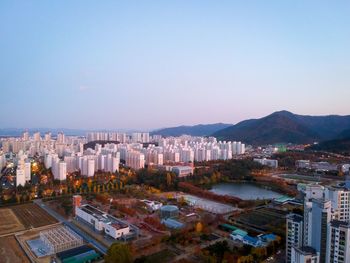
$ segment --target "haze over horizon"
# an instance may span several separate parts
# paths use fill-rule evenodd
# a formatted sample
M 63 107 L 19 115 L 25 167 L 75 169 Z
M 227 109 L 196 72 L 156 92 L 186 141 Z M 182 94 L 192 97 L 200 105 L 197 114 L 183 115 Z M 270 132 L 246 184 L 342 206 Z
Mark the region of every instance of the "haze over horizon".
M 303 115 L 349 115 L 350 79 L 350 19 L 349 15 L 350 1 L 339 1 L 332 3 L 325 1 L 291 2 L 271 1 L 236 2 L 192 1 L 165 2 L 159 1 L 135 2 L 95 1 L 1 1 L 0 6 L 0 89 L 1 93 L 0 128 L 63 128 L 97 130 L 135 129 L 148 130 L 172 126 L 217 123 L 236 123 L 242 120 L 262 117 L 275 111 L 284 110 Z
M 46 126 L 38 127 L 40 126 L 36 127 L 35 126 L 31 127 L 0 127 L 0 130 L 12 130 L 10 129 L 19 130 L 24 130 L 22 131 L 29 130 L 33 131 L 38 130 L 48 130 L 46 131 L 54 130 L 58 132 L 64 130 L 91 131 L 109 131 L 132 132 L 137 132 L 148 131 L 150 132 L 160 130 L 167 128 L 177 127 L 184 126 L 190 126 L 203 125 L 218 124 L 222 123 L 223 124 L 230 124 L 234 125 L 239 123 L 239 122 L 251 119 L 259 119 L 267 116 L 274 113 L 278 112 L 287 111 L 285 110 L 281 110 L 279 111 L 271 112 L 271 113 L 265 116 L 258 117 L 254 117 L 246 119 L 241 120 L 235 123 L 225 123 L 221 122 L 205 123 L 194 123 L 173 125 L 161 127 L 146 128 L 144 129 L 135 127 L 133 128 L 105 128 L 101 127 L 89 128 L 85 128 L 57 127 L 44 127 Z M 331 116 L 329 115 L 338 116 L 350 116 L 350 114 L 343 115 L 337 114 L 316 115 L 304 114 L 300 114 L 291 112 L 292 114 L 308 116 Z

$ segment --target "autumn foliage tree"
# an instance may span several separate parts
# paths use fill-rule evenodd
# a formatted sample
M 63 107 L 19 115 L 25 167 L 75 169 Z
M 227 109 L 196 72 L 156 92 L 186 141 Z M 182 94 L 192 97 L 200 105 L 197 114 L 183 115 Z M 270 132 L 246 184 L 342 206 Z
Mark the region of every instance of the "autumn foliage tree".
M 105 257 L 105 262 L 108 263 L 131 263 L 132 261 L 132 257 L 130 249 L 128 245 L 121 243 L 113 243 L 109 248 Z

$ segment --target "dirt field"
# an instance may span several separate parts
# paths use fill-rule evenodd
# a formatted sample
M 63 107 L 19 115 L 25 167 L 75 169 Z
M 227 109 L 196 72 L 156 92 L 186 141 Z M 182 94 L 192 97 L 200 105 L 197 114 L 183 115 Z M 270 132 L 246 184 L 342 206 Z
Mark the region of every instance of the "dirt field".
M 34 227 L 34 228 L 52 224 L 56 223 L 57 221 L 45 211 L 37 205 L 30 203 L 32 204 L 27 204 L 19 205 L 11 207 L 12 210 L 20 221 L 27 228 Z
M 20 262 L 25 263 L 30 263 L 29 259 L 26 256 L 22 249 L 21 249 L 14 236 L 7 236 L 9 237 L 4 237 L 0 239 L 0 261 L 4 263 Z
M 21 224 L 21 223 L 11 209 L 5 208 L 1 209 L 0 210 L 0 223 L 1 221 L 0 228 L 0 235 L 16 232 L 20 231 L 25 229 L 24 225 Z

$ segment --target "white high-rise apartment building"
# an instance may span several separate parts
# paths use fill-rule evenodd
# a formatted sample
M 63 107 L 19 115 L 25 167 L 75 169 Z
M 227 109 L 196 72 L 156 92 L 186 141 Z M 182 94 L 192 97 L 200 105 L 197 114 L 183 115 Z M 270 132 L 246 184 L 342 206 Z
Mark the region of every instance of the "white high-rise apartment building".
M 304 246 L 311 246 L 312 222 L 312 200 L 315 199 L 322 199 L 324 195 L 324 187 L 320 185 L 314 184 L 310 185 L 306 185 L 304 192 Z
M 16 186 L 18 187 L 20 185 L 24 186 L 26 182 L 25 175 L 25 170 L 20 168 L 17 168 L 16 173 Z
M 87 162 L 87 174 L 85 174 L 89 177 L 90 177 L 94 176 L 95 170 L 95 160 L 93 159 L 88 159 Z
M 64 133 L 60 132 L 57 134 L 57 143 L 62 144 L 66 143 L 65 142 L 65 137 Z
M 46 134 L 45 132 L 44 139 L 46 142 L 51 141 L 51 132 L 47 132 Z
M 287 263 L 291 263 L 292 261 L 292 248 L 295 247 L 301 247 L 303 243 L 303 217 L 299 215 L 295 214 L 290 214 L 287 216 L 286 231 L 286 261 Z
M 30 132 L 27 131 L 23 132 L 22 139 L 24 141 L 28 141 L 29 139 L 29 133 Z
M 118 173 L 119 171 L 120 158 L 118 157 L 112 157 L 112 168 L 111 172 L 114 173 L 117 171 Z
M 59 181 L 66 180 L 67 172 L 67 166 L 65 162 L 61 161 L 60 163 L 59 161 L 58 171 L 58 175 L 57 179 L 61 180 Z
M 70 173 L 71 173 L 77 170 L 77 157 L 75 156 L 65 156 L 64 158 L 64 162 L 66 162 L 67 166 L 67 172 Z
M 327 249 L 328 253 L 327 254 L 327 262 L 332 263 L 346 263 L 350 262 L 350 224 L 347 222 L 345 222 L 334 220 L 330 223 L 329 230 L 329 235 Z
M 107 156 L 102 154 L 100 156 L 99 154 L 98 161 L 98 170 L 105 170 L 105 166 L 107 165 L 105 165 L 107 161 Z
M 330 187 L 325 189 L 325 195 L 326 199 L 330 200 L 332 204 L 332 208 L 334 212 L 334 218 L 341 221 L 350 222 L 350 190 L 345 188 L 340 188 Z
M 129 151 L 127 152 L 126 161 L 126 165 L 131 168 L 136 170 L 144 168 L 145 164 L 145 158 L 144 154 L 139 152 L 133 151 Z
M 6 164 L 6 159 L 4 154 L 0 154 L 0 169 L 2 169 Z
M 24 165 L 25 176 L 25 180 L 28 181 L 32 180 L 31 179 L 31 163 L 30 161 L 26 161 Z
M 36 141 L 40 141 L 41 139 L 40 132 L 37 132 L 33 134 L 33 140 Z
M 326 259 L 327 257 L 327 247 L 328 227 L 330 222 L 332 218 L 331 209 L 331 202 L 327 200 L 321 199 L 312 199 L 312 210 L 311 231 L 312 229 L 311 238 L 311 246 L 319 253 L 320 257 L 320 263 L 328 263 Z

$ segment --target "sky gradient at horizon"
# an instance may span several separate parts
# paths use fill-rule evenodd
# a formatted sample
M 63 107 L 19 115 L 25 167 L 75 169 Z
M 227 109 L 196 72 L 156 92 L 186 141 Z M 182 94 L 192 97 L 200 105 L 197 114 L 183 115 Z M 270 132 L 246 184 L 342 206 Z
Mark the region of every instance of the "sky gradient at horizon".
M 204 123 L 235 123 L 248 118 L 258 118 L 278 110 L 288 110 L 298 114 L 317 115 L 339 114 L 344 115 L 350 114 L 350 1 L 340 1 L 187 1 L 0 1 L 0 127 L 32 128 L 37 127 L 95 129 L 151 129 L 163 127 Z

